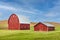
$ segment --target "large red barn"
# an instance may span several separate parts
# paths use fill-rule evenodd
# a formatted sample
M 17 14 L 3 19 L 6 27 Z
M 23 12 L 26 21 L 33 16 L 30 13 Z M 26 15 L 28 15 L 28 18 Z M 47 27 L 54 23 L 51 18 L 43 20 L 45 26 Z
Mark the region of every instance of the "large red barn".
M 8 29 L 11 30 L 18 30 L 20 27 L 20 25 L 18 17 L 16 14 L 13 14 L 9 17 L 8 22 Z
M 55 30 L 55 29 L 54 25 L 52 25 L 48 23 L 42 23 L 41 22 L 37 23 L 34 27 L 34 31 L 51 31 Z
M 22 23 L 20 25 L 20 30 L 30 30 L 30 24 Z

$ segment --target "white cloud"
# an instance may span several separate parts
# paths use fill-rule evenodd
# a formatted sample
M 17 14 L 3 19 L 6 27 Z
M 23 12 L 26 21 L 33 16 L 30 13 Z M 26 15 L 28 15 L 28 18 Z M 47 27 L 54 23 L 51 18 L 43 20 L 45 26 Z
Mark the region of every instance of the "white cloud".
M 23 15 L 18 15 L 18 16 L 20 23 L 30 23 L 30 21 L 28 17 Z
M 31 10 L 27 9 L 29 10 L 25 9 L 21 8 L 22 9 L 16 9 L 20 11 L 20 12 L 24 12 L 30 14 L 35 14 L 37 12 L 35 10 Z
M 35 13 L 39 12 L 39 10 L 33 9 L 32 10 L 26 9 L 19 7 L 21 8 L 17 8 L 10 6 L 4 5 L 0 5 L 0 9 L 11 10 L 9 11 L 20 12 L 18 11 L 27 13 L 32 14 L 37 14 Z
M 37 3 L 44 2 L 46 1 L 44 0 L 14 0 L 17 1 L 21 2 L 26 5 Z
M 17 10 L 15 8 L 4 5 L 0 5 L 0 9 L 4 9 L 11 10 Z
M 56 13 L 48 13 L 44 15 L 47 17 L 55 17 L 59 15 Z
M 55 3 L 53 4 L 55 5 L 51 8 L 50 9 L 48 12 L 48 13 L 45 14 L 46 17 L 55 17 L 60 16 L 60 0 L 59 0 Z
M 0 13 L 0 18 L 2 15 L 2 13 Z
M 24 7 L 22 5 L 18 5 L 17 4 L 14 6 L 14 4 L 11 2 L 11 3 L 8 3 L 8 2 L 7 3 L 6 2 L 0 2 L 0 9 L 6 9 L 6 10 L 9 10 L 14 12 L 25 12 L 25 13 L 29 13 L 29 14 L 37 14 L 37 13 L 41 13 L 42 12 L 36 9 L 32 8 L 32 6 L 30 6 L 30 4 L 32 2 L 34 3 L 34 2 L 43 2 L 44 0 L 39 0 L 39 1 L 36 0 L 14 0 L 19 2 L 21 2 L 25 4 L 27 3 L 28 5 L 23 5 L 26 6 L 26 7 Z M 18 7 L 18 6 L 20 6 Z M 12 5 L 11 4 L 12 4 Z M 28 8 L 27 7 L 28 7 Z

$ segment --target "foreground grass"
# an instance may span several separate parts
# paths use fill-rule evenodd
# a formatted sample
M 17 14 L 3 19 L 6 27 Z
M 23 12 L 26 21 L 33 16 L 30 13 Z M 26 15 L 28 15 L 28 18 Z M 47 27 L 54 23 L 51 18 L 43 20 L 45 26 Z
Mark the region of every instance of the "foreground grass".
M 32 26 L 31 25 L 31 30 L 0 30 L 0 40 L 60 40 L 60 33 L 59 29 L 60 27 L 56 27 L 56 30 L 54 31 L 46 32 L 36 31 L 38 32 L 34 31 L 34 30 Z
M 60 31 L 56 31 L 48 32 L 37 32 L 31 31 L 27 30 L 29 31 L 25 30 L 27 31 L 14 30 L 13 31 L 11 30 L 0 30 L 0 40 L 60 40 Z

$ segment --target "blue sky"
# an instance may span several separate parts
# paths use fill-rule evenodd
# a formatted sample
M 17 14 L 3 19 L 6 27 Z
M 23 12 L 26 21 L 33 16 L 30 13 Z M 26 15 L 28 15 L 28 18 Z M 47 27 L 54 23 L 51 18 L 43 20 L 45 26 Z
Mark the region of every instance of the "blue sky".
M 8 21 L 9 16 L 14 13 L 17 15 L 18 15 L 20 22 L 28 23 L 31 22 L 60 22 L 60 0 L 0 0 L 0 20 L 6 20 L 7 19 Z

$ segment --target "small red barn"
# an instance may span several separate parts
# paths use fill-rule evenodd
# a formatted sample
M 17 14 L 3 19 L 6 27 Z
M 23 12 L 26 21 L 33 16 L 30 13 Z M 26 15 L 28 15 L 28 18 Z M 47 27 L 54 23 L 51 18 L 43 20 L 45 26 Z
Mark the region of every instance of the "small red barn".
M 20 30 L 30 30 L 30 24 L 22 23 L 20 25 Z
M 52 25 L 48 23 L 42 23 L 41 22 L 37 23 L 34 27 L 34 31 L 51 31 L 55 30 L 55 29 L 54 25 Z
M 8 22 L 8 29 L 11 30 L 18 30 L 20 27 L 20 25 L 18 17 L 16 14 L 13 14 L 9 17 Z

